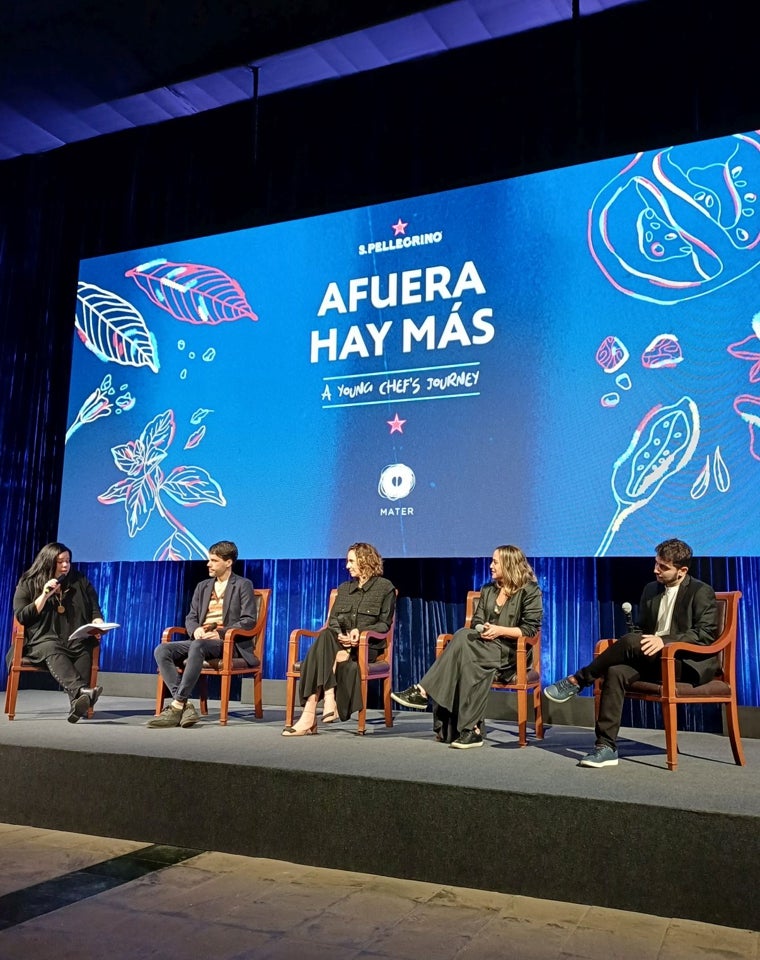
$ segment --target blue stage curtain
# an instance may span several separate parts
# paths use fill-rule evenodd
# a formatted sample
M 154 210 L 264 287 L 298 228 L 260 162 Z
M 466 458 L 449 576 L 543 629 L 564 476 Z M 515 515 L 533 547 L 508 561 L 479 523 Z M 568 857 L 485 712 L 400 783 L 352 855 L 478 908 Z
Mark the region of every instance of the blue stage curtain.
M 634 608 L 651 562 L 645 559 L 531 558 L 544 596 L 544 623 L 542 633 L 542 673 L 546 683 L 573 672 L 592 658 L 594 645 L 600 636 L 619 636 L 626 630 L 620 603 L 634 596 Z M 102 641 L 101 668 L 107 672 L 155 673 L 152 651 L 166 626 L 183 623 L 194 587 L 207 573 L 204 563 L 197 561 L 186 563 L 86 563 L 77 565 L 95 584 L 106 616 L 123 624 Z M 489 583 L 488 558 L 459 559 L 453 558 L 403 559 L 387 559 L 385 573 L 399 587 L 394 658 L 394 685 L 400 689 L 418 680 L 434 660 L 437 635 L 453 632 L 463 624 L 466 592 Z M 347 577 L 344 558 L 326 559 L 242 560 L 236 568 L 256 585 L 273 589 L 263 671 L 266 678 L 284 679 L 290 631 L 298 626 L 314 630 L 324 624 L 329 591 Z M 755 557 L 702 560 L 694 574 L 714 583 L 717 589 L 743 589 L 740 630 L 739 702 L 751 706 L 760 706 L 757 669 L 758 578 L 760 563 Z M 680 720 L 685 729 L 709 731 L 720 730 L 720 707 L 683 706 Z M 651 704 L 632 702 L 625 707 L 624 726 L 661 727 L 660 711 Z M 635 592 L 626 592 L 628 581 Z

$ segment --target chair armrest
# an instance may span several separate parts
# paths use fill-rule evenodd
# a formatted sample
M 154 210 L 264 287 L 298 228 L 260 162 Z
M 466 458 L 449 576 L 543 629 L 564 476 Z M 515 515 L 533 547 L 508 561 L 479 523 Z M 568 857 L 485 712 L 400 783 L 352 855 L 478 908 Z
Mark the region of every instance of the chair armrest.
M 443 652 L 448 643 L 453 639 L 453 634 L 440 634 L 437 638 L 435 652 L 435 658 L 438 659 Z
M 608 647 L 616 642 L 616 638 L 608 638 L 606 639 L 600 639 L 596 644 L 594 648 L 594 657 L 605 651 Z
M 292 630 L 290 636 L 288 644 L 287 671 L 291 671 L 295 663 L 300 661 L 300 644 L 303 637 L 307 637 L 316 638 L 325 627 L 322 627 L 317 630 L 299 628 Z
M 162 634 L 161 643 L 171 642 L 175 635 L 183 636 L 187 636 L 187 632 L 185 628 L 180 626 L 172 626 L 165 629 Z
M 703 655 L 708 654 L 715 655 L 731 643 L 733 638 L 727 633 L 724 637 L 708 645 L 691 643 L 683 641 L 674 641 L 663 644 L 662 656 L 663 660 L 674 660 L 676 652 L 690 652 Z
M 529 637 L 521 634 L 516 640 L 516 675 L 520 682 L 524 682 L 527 677 L 528 665 L 528 653 L 530 649 L 539 643 L 540 639 L 539 635 Z
M 260 631 L 255 627 L 247 630 L 242 628 L 230 628 L 226 630 L 222 638 L 223 646 L 221 661 L 221 668 L 224 670 L 230 670 L 232 666 L 232 662 L 234 655 L 234 647 L 236 638 L 241 637 L 250 637 L 257 636 Z
M 673 641 L 664 644 L 661 656 L 663 695 L 669 698 L 676 696 L 677 684 L 675 666 L 677 652 L 690 652 L 700 654 L 715 654 L 731 644 L 733 638 L 729 633 L 712 644 L 706 645 L 689 643 L 684 641 Z
M 361 676 L 366 677 L 369 665 L 369 638 L 384 640 L 387 644 L 388 637 L 391 631 L 381 632 L 383 633 L 368 630 L 360 632 L 358 646 L 357 658 Z

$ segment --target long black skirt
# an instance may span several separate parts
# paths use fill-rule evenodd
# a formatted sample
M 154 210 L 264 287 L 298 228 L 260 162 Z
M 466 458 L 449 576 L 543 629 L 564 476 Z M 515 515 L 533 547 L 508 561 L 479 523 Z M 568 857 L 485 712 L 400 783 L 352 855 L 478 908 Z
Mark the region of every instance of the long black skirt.
M 299 696 L 302 707 L 310 696 L 316 695 L 319 700 L 322 691 L 335 688 L 335 692 L 338 714 L 342 721 L 348 720 L 354 712 L 360 710 L 363 705 L 360 674 L 355 649 L 351 650 L 349 659 L 334 666 L 336 654 L 345 649 L 338 641 L 336 631 L 327 627 L 319 633 L 301 664 L 299 687 Z M 370 650 L 370 660 L 374 661 L 376 657 L 375 651 Z

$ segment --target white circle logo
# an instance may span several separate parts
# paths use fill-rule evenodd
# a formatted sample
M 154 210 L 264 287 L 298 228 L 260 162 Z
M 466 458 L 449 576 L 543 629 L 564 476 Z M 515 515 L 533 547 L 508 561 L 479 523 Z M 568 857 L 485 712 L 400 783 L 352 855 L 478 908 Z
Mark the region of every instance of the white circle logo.
M 415 475 L 412 469 L 405 464 L 397 463 L 386 466 L 381 472 L 378 487 L 378 492 L 381 497 L 393 501 L 405 498 L 413 491 L 416 481 Z

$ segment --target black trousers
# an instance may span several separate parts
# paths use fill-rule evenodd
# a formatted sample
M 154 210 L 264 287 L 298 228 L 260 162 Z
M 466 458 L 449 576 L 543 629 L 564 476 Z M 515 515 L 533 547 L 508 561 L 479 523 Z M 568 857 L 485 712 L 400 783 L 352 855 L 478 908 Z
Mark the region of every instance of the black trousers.
M 639 680 L 661 683 L 661 652 L 649 657 L 641 651 L 641 640 L 643 635 L 638 631 L 625 635 L 605 650 L 590 663 L 574 674 L 581 688 L 593 684 L 596 679 L 603 678 L 599 714 L 595 727 L 596 742 L 598 746 L 606 745 L 615 750 L 620 726 L 627 684 Z M 682 674 L 690 668 L 676 660 L 676 679 L 692 682 L 690 678 Z
M 70 701 L 75 700 L 83 687 L 89 687 L 91 674 L 92 660 L 91 652 L 87 649 L 79 648 L 73 649 L 60 645 L 55 645 L 54 649 L 48 653 L 44 660 L 49 671 L 69 696 Z

